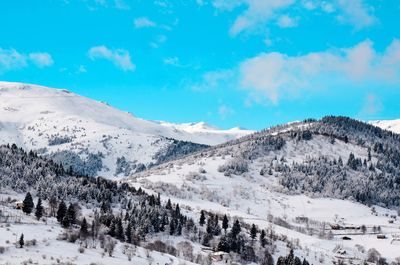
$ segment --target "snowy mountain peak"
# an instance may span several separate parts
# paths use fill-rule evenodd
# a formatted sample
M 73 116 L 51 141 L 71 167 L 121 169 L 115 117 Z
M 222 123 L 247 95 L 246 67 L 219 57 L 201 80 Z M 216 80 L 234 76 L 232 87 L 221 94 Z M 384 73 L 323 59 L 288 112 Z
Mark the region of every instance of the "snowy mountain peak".
M 226 131 L 217 129 L 205 123 L 177 124 L 149 121 L 136 117 L 130 113 L 118 110 L 105 103 L 86 98 L 64 89 L 55 89 L 42 86 L 19 83 L 5 82 L 0 82 L 0 143 L 14 143 L 28 150 L 35 150 L 41 154 L 50 156 L 59 161 L 67 161 L 66 165 L 83 166 L 90 164 L 95 165 L 90 171 L 88 175 L 99 174 L 110 177 L 121 174 L 125 175 L 149 165 L 167 159 L 166 154 L 175 155 L 180 154 L 179 150 L 171 150 L 171 148 L 184 148 L 174 146 L 174 139 L 187 142 L 184 153 L 202 146 L 195 144 L 216 145 L 253 132 L 251 131 Z
M 400 134 L 400 119 L 395 119 L 393 120 L 382 120 L 370 121 L 369 123 L 375 126 L 382 128 L 382 129 L 391 131 L 395 133 Z

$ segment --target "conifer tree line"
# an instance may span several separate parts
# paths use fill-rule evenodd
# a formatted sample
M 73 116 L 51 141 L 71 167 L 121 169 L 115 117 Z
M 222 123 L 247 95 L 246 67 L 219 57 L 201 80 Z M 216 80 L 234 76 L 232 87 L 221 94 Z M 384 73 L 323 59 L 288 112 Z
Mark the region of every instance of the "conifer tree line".
M 49 160 L 39 157 L 32 152 L 27 153 L 15 146 L 1 146 L 0 151 L 0 175 L 11 175 L 13 180 L 9 177 L 1 178 L 1 187 L 13 189 L 17 191 L 26 190 L 26 195 L 24 200 L 23 211 L 27 214 L 33 214 L 39 221 L 42 217 L 51 216 L 55 217 L 61 226 L 78 232 L 81 239 L 90 238 L 100 239 L 105 234 L 119 241 L 139 245 L 147 242 L 149 236 L 161 233 L 172 236 L 182 236 L 192 242 L 196 242 L 209 247 L 215 245 L 214 250 L 238 253 L 243 259 L 250 261 L 259 261 L 259 257 L 255 255 L 255 246 L 267 247 L 272 242 L 265 231 L 259 231 L 254 227 L 244 228 L 238 220 L 231 220 L 226 216 L 220 216 L 202 211 L 199 216 L 199 220 L 194 220 L 184 215 L 181 210 L 179 205 L 170 201 L 162 202 L 160 195 L 149 195 L 140 189 L 136 189 L 126 184 L 120 184 L 106 179 L 83 176 L 65 170 L 60 166 Z M 87 217 L 80 214 L 79 208 L 90 203 L 95 212 L 93 219 L 88 222 Z M 38 198 L 35 205 L 32 194 Z M 174 250 L 168 250 L 174 255 Z M 24 161 L 24 163 L 17 163 L 17 161 Z M 43 201 L 47 207 L 43 208 Z M 19 242 L 23 243 L 23 237 Z

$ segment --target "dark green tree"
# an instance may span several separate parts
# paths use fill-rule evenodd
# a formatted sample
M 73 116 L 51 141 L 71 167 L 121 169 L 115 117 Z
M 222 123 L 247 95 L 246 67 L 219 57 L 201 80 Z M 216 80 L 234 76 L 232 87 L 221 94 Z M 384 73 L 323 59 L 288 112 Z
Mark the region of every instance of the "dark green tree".
M 253 242 L 256 237 L 257 235 L 257 229 L 255 225 L 253 223 L 250 231 L 251 240 L 252 238 Z
M 226 215 L 224 215 L 222 223 L 222 227 L 224 230 L 226 235 L 227 229 L 229 226 L 229 221 Z
M 89 233 L 88 230 L 88 225 L 85 217 L 84 217 L 81 223 L 80 232 L 80 236 L 81 238 L 86 239 Z
M 203 226 L 205 223 L 206 218 L 203 210 L 201 210 L 200 214 L 200 218 L 199 222 L 200 226 Z
M 43 215 L 43 210 L 42 201 L 40 197 L 39 196 L 38 201 L 36 205 L 35 215 L 37 219 L 37 220 L 41 220 L 40 219 Z
M 65 228 L 71 227 L 70 226 L 71 224 L 67 215 L 65 215 L 62 220 L 61 223 L 61 225 Z
M 231 234 L 233 238 L 237 238 L 235 237 L 240 233 L 241 229 L 241 228 L 240 224 L 238 220 L 236 220 L 233 225 L 231 230 Z
M 33 211 L 34 205 L 32 197 L 30 193 L 31 192 L 28 192 L 25 197 L 24 201 L 23 202 L 23 209 L 22 207 L 23 212 L 27 214 L 28 215 Z
M 225 236 L 221 236 L 220 240 L 217 247 L 218 251 L 223 251 L 229 253 L 230 251 L 230 245 L 227 237 Z
M 72 225 L 76 223 L 76 211 L 74 206 L 71 202 L 69 206 L 70 207 L 68 207 L 66 215 L 68 219 L 70 225 Z
M 67 210 L 66 203 L 65 205 L 64 201 L 61 201 L 59 204 L 57 212 L 57 221 L 61 223 L 63 220 L 66 214 Z
M 121 218 L 118 218 L 116 222 L 115 233 L 116 238 L 122 241 L 124 241 L 124 231 L 122 222 Z
M 169 231 L 170 235 L 173 235 L 175 233 L 176 227 L 174 219 L 171 218 L 169 226 Z
M 265 230 L 261 230 L 260 237 L 260 243 L 262 247 L 266 247 L 265 246 L 267 243 Z
M 125 231 L 125 236 L 127 244 L 128 243 L 132 243 L 132 226 L 130 222 L 129 222 L 127 227 Z
M 24 234 L 21 234 L 19 241 L 20 248 L 23 248 L 24 244 Z
M 173 209 L 172 208 L 172 205 L 170 199 L 168 199 L 167 203 L 165 208 L 169 210 Z

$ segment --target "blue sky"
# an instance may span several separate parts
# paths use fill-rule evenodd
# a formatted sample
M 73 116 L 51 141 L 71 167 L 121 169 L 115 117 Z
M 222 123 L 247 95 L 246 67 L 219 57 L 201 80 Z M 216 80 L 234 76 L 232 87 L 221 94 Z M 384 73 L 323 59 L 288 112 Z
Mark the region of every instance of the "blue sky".
M 0 80 L 26 82 L 67 89 L 82 95 L 107 102 L 116 107 L 147 119 L 177 122 L 205 121 L 223 128 L 238 126 L 254 129 L 259 129 L 280 123 L 312 117 L 316 118 L 326 115 L 345 115 L 364 120 L 400 118 L 400 3 L 395 0 L 335 0 L 329 1 L 307 0 L 183 0 L 168 1 L 159 0 L 20 0 L 0 2 Z

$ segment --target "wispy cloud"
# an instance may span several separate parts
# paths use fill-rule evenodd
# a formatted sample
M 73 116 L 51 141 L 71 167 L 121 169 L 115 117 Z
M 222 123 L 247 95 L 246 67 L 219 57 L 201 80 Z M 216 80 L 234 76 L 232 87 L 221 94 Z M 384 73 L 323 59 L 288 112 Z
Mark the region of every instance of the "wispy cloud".
M 89 58 L 94 61 L 94 60 L 101 59 L 109 60 L 110 61 L 119 68 L 125 71 L 134 71 L 136 66 L 132 63 L 129 51 L 122 49 L 110 49 L 105 46 L 96 46 L 91 48 L 90 48 L 88 52 Z
M 373 25 L 376 21 L 376 18 L 372 14 L 372 7 L 370 7 L 361 0 L 353 0 L 349 1 L 347 0 L 338 0 L 337 3 L 338 7 L 342 12 L 338 16 L 339 21 L 346 23 L 352 24 L 358 29 L 359 29 Z
M 156 27 L 157 24 L 153 21 L 146 17 L 139 17 L 134 19 L 134 24 L 135 28 L 147 28 Z
M 279 17 L 277 23 L 280 26 L 278 27 L 287 28 L 296 27 L 297 25 L 297 19 L 291 17 L 287 15 L 283 15 Z
M 52 58 L 50 54 L 45 52 L 38 52 L 34 53 L 30 53 L 29 55 L 29 59 L 40 68 L 50 66 L 54 63 Z
M 377 20 L 373 14 L 373 9 L 362 0 L 336 0 L 330 1 L 310 0 L 304 1 L 299 5 L 299 1 L 291 0 L 230 0 L 214 0 L 213 5 L 217 10 L 226 11 L 231 11 L 242 10 L 236 18 L 230 28 L 229 32 L 233 36 L 246 32 L 263 32 L 268 24 L 272 22 L 281 27 L 292 27 L 297 26 L 299 20 L 289 15 L 292 10 L 296 9 L 303 8 L 307 11 L 322 10 L 323 12 L 331 14 L 342 23 L 350 24 L 359 29 L 373 25 Z
M 175 56 L 176 57 L 167 57 L 163 59 L 163 63 L 167 65 L 173 65 L 171 66 L 181 67 L 181 64 L 179 58 Z
M 232 83 L 236 82 L 235 78 L 235 71 L 233 70 L 218 70 L 214 71 L 210 71 L 203 74 L 201 78 L 200 82 L 191 85 L 191 89 L 194 91 L 201 92 L 206 91 L 211 89 L 215 89 L 219 87 L 224 83 L 225 84 Z
M 97 9 L 104 8 L 113 8 L 123 10 L 130 10 L 131 8 L 129 4 L 124 0 L 81 0 L 82 2 L 86 4 L 87 8 L 92 11 L 99 10 Z M 66 1 L 66 3 L 70 3 L 68 2 Z
M 52 58 L 50 54 L 44 52 L 22 53 L 14 49 L 6 49 L 0 48 L 0 73 L 8 71 L 13 70 L 19 69 L 27 67 L 31 63 L 41 68 L 50 66 L 54 63 Z
M 325 77 L 341 79 L 345 82 L 350 83 L 360 83 L 370 81 L 376 81 L 386 83 L 400 83 L 400 41 L 396 40 L 391 43 L 383 53 L 379 53 L 374 50 L 372 46 L 372 42 L 367 40 L 351 48 L 331 50 L 320 52 L 310 53 L 298 56 L 291 56 L 277 52 L 259 54 L 258 56 L 248 59 L 241 63 L 239 67 L 239 73 L 241 81 L 240 85 L 245 89 L 248 89 L 252 94 L 257 96 L 259 100 L 264 98 L 270 102 L 277 104 L 281 96 L 293 92 L 313 87 L 317 81 Z

